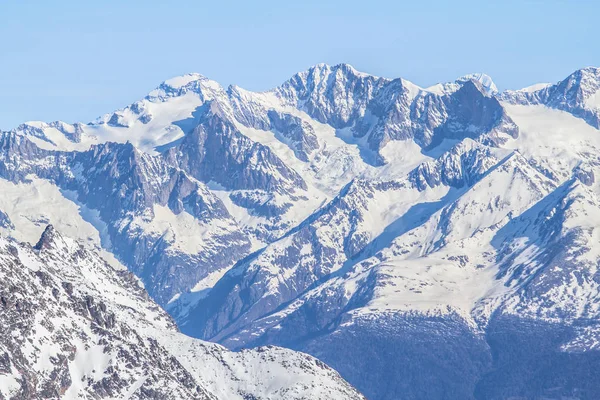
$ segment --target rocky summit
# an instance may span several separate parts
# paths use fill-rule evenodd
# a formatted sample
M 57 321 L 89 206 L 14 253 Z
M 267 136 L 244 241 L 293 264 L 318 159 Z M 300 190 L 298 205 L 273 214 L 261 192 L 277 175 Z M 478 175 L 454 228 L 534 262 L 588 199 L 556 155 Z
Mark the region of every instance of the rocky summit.
M 480 72 L 425 88 L 401 78 L 389 79 L 360 72 L 349 65 L 318 64 L 266 92 L 251 92 L 236 86 L 225 87 L 197 73 L 166 80 L 141 100 L 89 123 L 28 122 L 0 135 L 0 253 L 2 334 L 0 361 L 0 387 L 5 398 L 81 398 L 358 399 L 385 400 L 400 399 L 597 399 L 600 391 L 595 372 L 600 366 L 600 183 L 600 68 L 584 67 L 557 83 L 534 85 L 517 91 L 499 91 L 491 78 Z

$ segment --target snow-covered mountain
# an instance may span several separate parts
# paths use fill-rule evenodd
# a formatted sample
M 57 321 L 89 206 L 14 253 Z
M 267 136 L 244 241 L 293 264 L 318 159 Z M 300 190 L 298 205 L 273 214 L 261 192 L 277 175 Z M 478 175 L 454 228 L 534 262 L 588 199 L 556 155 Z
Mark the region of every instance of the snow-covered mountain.
M 275 347 L 266 347 L 234 353 L 218 345 L 187 337 L 178 332 L 174 322 L 157 304 L 152 301 L 131 272 L 111 267 L 94 251 L 62 235 L 49 224 L 35 246 L 0 238 L 0 316 L 2 323 L 0 334 L 0 395 L 6 399 L 27 399 L 54 398 L 77 399 L 299 399 L 314 398 L 363 399 L 361 395 L 327 366 L 310 356 Z
M 86 124 L 28 122 L 0 137 L 0 231 L 21 241 L 35 242 L 47 223 L 96 251 L 115 267 L 122 264 L 140 278 L 153 299 L 168 310 L 184 333 L 235 349 L 274 344 L 310 353 L 329 364 L 370 399 L 475 398 L 598 398 L 600 387 L 589 374 L 600 365 L 598 242 L 600 187 L 595 178 L 600 172 L 600 75 L 597 68 L 583 68 L 557 84 L 541 84 L 520 90 L 499 92 L 491 78 L 478 72 L 424 89 L 404 79 L 387 79 L 359 72 L 349 65 L 318 64 L 267 92 L 250 92 L 236 86 L 226 88 L 196 73 L 168 80 L 138 102 Z

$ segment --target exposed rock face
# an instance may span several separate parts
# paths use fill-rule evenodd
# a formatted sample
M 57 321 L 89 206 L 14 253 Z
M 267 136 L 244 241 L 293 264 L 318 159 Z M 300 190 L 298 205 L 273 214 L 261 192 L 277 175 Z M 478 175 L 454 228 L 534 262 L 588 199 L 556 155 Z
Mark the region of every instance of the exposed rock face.
M 0 210 L 0 227 L 1 227 L 5 229 L 14 229 L 14 226 L 11 221 L 8 215 L 4 212 Z
M 588 123 L 596 128 L 600 129 L 600 96 L 597 95 L 600 91 L 600 68 L 590 67 L 576 71 L 564 80 L 553 85 L 549 85 L 538 90 L 530 91 L 508 91 L 499 95 L 500 99 L 516 104 L 527 105 L 534 105 L 538 104 L 568 112 L 578 117 L 583 119 Z
M 347 64 L 342 64 L 331 67 L 324 64 L 320 64 L 296 75 L 277 89 L 277 94 L 291 104 L 302 104 L 307 113 L 320 122 L 329 124 L 338 129 L 349 127 L 353 125 L 355 120 L 364 116 L 368 104 L 375 94 L 390 81 L 389 80 L 360 73 Z
M 272 129 L 278 132 L 285 138 L 283 141 L 288 143 L 289 147 L 293 150 L 296 157 L 302 161 L 308 162 L 311 153 L 319 148 L 318 139 L 311 125 L 301 119 L 290 114 L 280 113 L 269 109 L 268 114 Z
M 420 165 L 409 173 L 409 180 L 421 191 L 425 190 L 429 187 L 435 187 L 439 185 L 444 185 L 459 188 L 472 185 L 480 179 L 486 172 L 500 161 L 496 157 L 490 148 L 465 141 L 437 159 Z
M 206 114 L 202 119 L 202 123 L 186 136 L 178 147 L 171 149 L 166 156 L 168 160 L 198 179 L 206 182 L 213 181 L 229 189 L 260 189 L 268 191 L 292 191 L 296 188 L 301 189 L 306 189 L 306 185 L 300 176 L 294 171 L 285 165 L 268 147 L 252 141 L 237 130 L 219 104 L 213 102 L 208 105 Z
M 223 268 L 248 252 L 249 240 L 238 232 L 238 227 L 221 200 L 209 191 L 204 184 L 196 180 L 184 171 L 168 164 L 161 157 L 149 155 L 138 150 L 130 144 L 107 143 L 94 146 L 86 152 L 58 152 L 39 149 L 25 137 L 6 134 L 3 139 L 3 151 L 0 160 L 3 177 L 18 182 L 23 182 L 31 174 L 50 180 L 63 190 L 68 191 L 76 201 L 97 212 L 105 225 L 107 243 L 116 255 L 144 280 L 152 294 L 159 301 L 166 302 L 177 293 L 187 289 L 211 272 L 212 268 Z M 178 231 L 155 231 L 153 226 L 164 224 L 160 218 L 172 219 L 187 215 L 200 224 L 213 225 L 215 230 L 203 236 L 202 247 L 205 251 L 191 254 L 172 248 Z M 172 270 L 174 265 L 179 265 L 184 276 L 172 281 Z M 163 212 L 156 216 L 157 207 Z
M 370 149 L 378 152 L 391 140 L 414 140 L 421 146 L 426 148 L 435 146 L 445 139 L 480 138 L 494 145 L 504 142 L 507 137 L 518 137 L 518 128 L 506 113 L 496 98 L 489 96 L 490 92 L 475 76 L 460 78 L 452 89 L 442 93 L 423 90 L 403 79 L 390 80 L 359 73 L 348 65 L 343 64 L 333 67 L 319 65 L 295 76 L 276 90 L 278 95 L 290 104 L 298 105 L 317 121 L 328 124 L 337 129 L 350 128 L 356 137 L 366 136 Z
M 0 232 L 34 243 L 48 223 L 71 232 L 109 258 L 112 254 L 143 281 L 151 297 L 169 310 L 185 333 L 236 348 L 277 344 L 308 352 L 331 364 L 371 399 L 422 398 L 597 398 L 600 388 L 586 375 L 597 367 L 599 293 L 597 272 L 598 198 L 600 79 L 597 68 L 583 68 L 559 83 L 499 93 L 492 80 L 484 74 L 472 74 L 424 89 L 406 80 L 374 77 L 344 64 L 333 66 L 321 64 L 298 74 L 274 90 L 258 93 L 233 86 L 226 88 L 196 73 L 168 80 L 143 99 L 87 125 L 28 123 L 0 137 Z M 107 302 L 81 297 L 78 304 L 96 324 L 111 332 L 119 327 L 119 316 Z M 59 392 L 79 381 L 57 372 L 49 393 Z M 38 245 L 40 253 L 58 241 L 49 230 Z M 56 290 L 77 293 L 77 286 L 67 281 Z M 252 354 L 251 359 L 269 360 L 271 350 Z M 221 399 L 230 394 L 197 384 Z M 194 369 L 175 356 L 193 378 Z M 174 343 L 191 343 L 178 336 L 169 336 Z M 161 396 L 154 386 L 144 395 Z M 55 364 L 68 364 L 69 352 Z M 146 356 L 161 359 L 162 349 Z M 174 350 L 156 338 L 169 354 Z
M 113 269 L 96 254 L 60 234 L 49 225 L 34 248 L 0 237 L 0 380 L 0 394 L 7 399 L 69 398 L 188 399 L 262 399 L 281 398 L 360 399 L 364 398 L 326 365 L 307 355 L 273 347 L 235 353 L 228 352 L 222 347 L 186 337 L 179 333 L 170 317 L 151 300 L 133 275 L 126 271 Z
M 52 225 L 48 225 L 43 232 L 39 240 L 33 248 L 39 251 L 46 249 L 49 249 L 56 245 L 57 245 L 56 241 L 61 239 L 60 238 L 54 227 Z M 60 245 L 62 244 L 57 244 Z

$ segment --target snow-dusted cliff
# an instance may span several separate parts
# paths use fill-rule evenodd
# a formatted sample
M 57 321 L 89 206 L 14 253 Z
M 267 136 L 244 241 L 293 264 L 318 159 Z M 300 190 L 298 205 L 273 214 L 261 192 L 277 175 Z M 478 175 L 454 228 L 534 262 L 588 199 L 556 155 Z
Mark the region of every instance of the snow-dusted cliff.
M 361 395 L 323 363 L 307 355 L 275 347 L 266 347 L 233 353 L 218 345 L 187 337 L 178 332 L 173 320 L 150 298 L 132 273 L 109 265 L 95 252 L 62 235 L 49 224 L 35 246 L 0 238 L 0 317 L 2 324 L 0 331 L 0 396 L 7 399 L 63 398 L 68 399 L 303 399 L 307 398 L 332 399 L 362 399 Z

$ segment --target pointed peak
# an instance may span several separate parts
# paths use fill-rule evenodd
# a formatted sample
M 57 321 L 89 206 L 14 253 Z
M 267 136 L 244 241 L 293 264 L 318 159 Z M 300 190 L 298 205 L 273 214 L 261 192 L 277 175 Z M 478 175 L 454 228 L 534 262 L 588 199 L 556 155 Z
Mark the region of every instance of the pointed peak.
M 453 82 L 439 83 L 423 89 L 426 92 L 432 93 L 441 96 L 446 95 L 450 95 L 458 91 L 466 85 L 464 84 L 472 83 L 471 88 L 475 88 L 485 95 L 490 96 L 498 93 L 498 90 L 492 79 L 488 75 L 481 73 L 472 73 L 463 76 L 457 79 Z
M 582 68 L 576 71 L 575 70 L 575 74 L 580 73 L 578 74 L 587 75 L 600 75 L 600 67 L 589 66 L 589 67 Z
M 227 87 L 226 92 L 229 96 L 244 97 L 252 97 L 256 92 L 249 90 L 235 84 L 231 84 Z
M 576 87 L 581 87 L 592 86 L 594 90 L 596 86 L 600 86 L 600 68 L 594 67 L 586 67 L 575 71 L 565 78 L 554 85 L 555 86 L 561 86 L 569 88 Z
M 323 63 L 319 63 L 293 75 L 291 79 L 295 79 L 299 78 L 303 80 L 308 79 L 311 77 L 320 77 L 317 79 L 322 79 L 331 74 L 333 69 L 330 65 Z
M 379 77 L 368 73 L 362 72 L 358 70 L 350 64 L 346 63 L 341 63 L 332 65 L 325 63 L 319 63 L 310 67 L 306 70 L 298 73 L 295 75 L 308 75 L 313 74 L 324 75 L 328 75 L 332 73 L 339 73 L 343 75 L 352 75 L 356 77 L 364 78 L 368 78 L 379 79 Z
M 204 121 L 212 120 L 216 119 L 226 123 L 235 125 L 235 118 L 233 115 L 233 111 L 227 101 L 223 101 L 219 99 L 212 99 L 203 104 L 203 106 L 197 110 L 197 120 L 202 126 Z
M 484 90 L 486 94 L 491 95 L 498 93 L 498 89 L 490 76 L 486 74 L 482 73 L 472 73 L 463 76 L 457 79 L 455 83 L 464 83 L 468 81 L 472 81 L 477 83 L 481 85 Z
M 374 75 L 357 70 L 356 68 L 349 64 L 345 63 L 341 63 L 333 67 L 338 68 L 343 71 L 349 73 L 350 73 L 358 77 L 367 78 L 379 79 L 379 77 Z
M 58 239 L 62 239 L 60 235 L 56 230 L 52 224 L 47 225 L 40 238 L 34 247 L 36 250 L 40 250 L 52 248 Z
M 179 89 L 188 85 L 193 82 L 204 80 L 209 80 L 206 77 L 198 73 L 190 73 L 183 75 L 174 77 L 164 81 L 160 86 L 166 86 L 170 87 L 174 89 Z
M 320 70 L 325 69 L 330 69 L 332 68 L 331 65 L 330 65 L 326 63 L 318 63 L 313 66 L 309 68 L 309 70 L 314 69 Z
M 555 83 L 538 83 L 513 91 L 509 90 L 506 92 L 527 93 L 533 93 L 552 87 L 558 87 L 561 85 L 570 87 L 584 85 L 591 82 L 600 84 L 600 68 L 596 67 L 586 67 L 577 70 L 568 75 L 567 77 Z
M 184 95 L 189 92 L 193 92 L 205 97 L 211 98 L 219 94 L 225 92 L 223 88 L 219 83 L 208 78 L 198 73 L 190 73 L 180 76 L 174 77 L 163 82 L 146 96 L 145 100 L 155 101 L 158 100 L 164 100 L 170 97 L 176 97 Z

